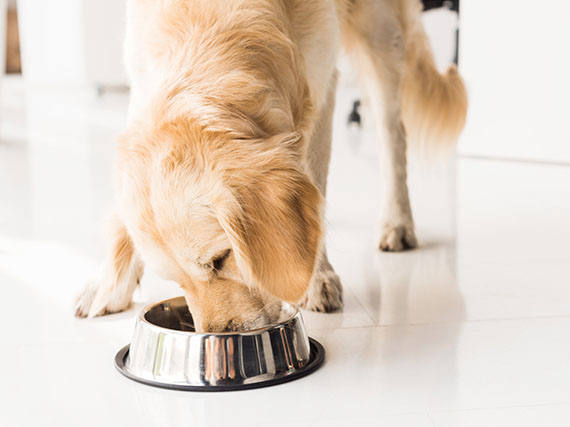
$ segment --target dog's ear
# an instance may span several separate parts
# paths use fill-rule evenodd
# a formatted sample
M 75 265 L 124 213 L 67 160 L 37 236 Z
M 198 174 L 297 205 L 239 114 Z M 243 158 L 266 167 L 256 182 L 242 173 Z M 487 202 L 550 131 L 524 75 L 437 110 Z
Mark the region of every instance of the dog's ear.
M 318 256 L 322 235 L 321 216 L 322 196 L 306 175 L 294 168 L 276 167 L 250 177 L 248 185 L 235 189 L 239 213 L 233 212 L 220 221 L 233 246 L 238 267 L 245 279 L 256 284 L 271 294 L 283 300 L 295 303 L 303 297 L 309 285 Z

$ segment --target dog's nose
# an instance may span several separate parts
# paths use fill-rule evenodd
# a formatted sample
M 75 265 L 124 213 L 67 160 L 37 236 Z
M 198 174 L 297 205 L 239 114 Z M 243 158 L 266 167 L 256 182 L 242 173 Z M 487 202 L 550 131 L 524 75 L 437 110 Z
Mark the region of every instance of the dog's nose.
M 267 324 L 266 316 L 260 315 L 253 320 L 232 319 L 224 323 L 208 322 L 204 325 L 204 331 L 209 333 L 224 332 L 234 332 L 245 331 L 259 328 Z
M 223 330 L 223 332 L 234 332 L 242 330 L 244 330 L 243 324 L 234 320 L 230 320 L 226 325 Z
M 240 322 L 233 320 L 228 321 L 230 322 L 224 323 L 219 323 L 209 322 L 204 325 L 204 331 L 209 333 L 230 332 L 234 332 L 239 331 L 244 329 Z

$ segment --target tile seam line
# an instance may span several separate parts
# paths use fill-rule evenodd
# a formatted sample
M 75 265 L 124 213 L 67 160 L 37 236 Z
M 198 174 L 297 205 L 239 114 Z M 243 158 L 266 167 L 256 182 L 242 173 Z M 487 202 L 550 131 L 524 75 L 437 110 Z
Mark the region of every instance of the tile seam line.
M 536 408 L 554 406 L 565 406 L 570 405 L 570 400 L 566 401 L 560 401 L 548 403 L 536 403 L 515 405 L 495 406 L 473 407 L 453 410 L 433 411 L 429 411 L 428 414 L 430 416 L 437 414 L 449 414 L 461 412 L 471 412 L 487 410 L 513 409 L 526 408 Z
M 497 157 L 481 155 L 471 154 L 459 154 L 458 157 L 459 160 L 463 159 L 476 160 L 499 162 L 503 162 L 523 164 L 564 167 L 570 168 L 570 163 L 562 161 L 538 160 L 526 159 L 522 158 L 497 156 Z
M 499 318 L 477 319 L 453 322 L 420 322 L 408 323 L 386 324 L 367 325 L 357 326 L 315 328 L 307 327 L 311 330 L 348 330 L 353 329 L 376 328 L 402 327 L 415 326 L 429 326 L 452 325 L 464 325 L 472 323 L 494 322 L 501 321 L 537 320 L 564 319 L 570 320 L 570 314 L 563 315 L 538 316 L 526 317 Z

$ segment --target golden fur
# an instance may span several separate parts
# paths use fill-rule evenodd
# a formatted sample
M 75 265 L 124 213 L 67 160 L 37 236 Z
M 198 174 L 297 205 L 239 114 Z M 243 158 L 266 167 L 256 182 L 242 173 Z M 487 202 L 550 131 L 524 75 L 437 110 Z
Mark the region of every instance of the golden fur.
M 455 65 L 451 65 L 444 74 L 439 73 L 436 67 L 429 43 L 423 28 L 417 8 L 411 5 L 405 9 L 406 19 L 405 33 L 406 47 L 406 65 L 402 93 L 402 116 L 406 129 L 408 140 L 422 148 L 424 152 L 438 148 L 448 149 L 455 144 L 464 126 L 467 112 L 467 96 L 463 82 Z
M 341 28 L 345 45 L 380 59 L 381 50 L 374 53 L 375 35 L 360 32 L 363 17 L 354 21 L 355 9 L 368 9 L 370 1 L 287 0 L 129 0 L 126 57 L 132 84 L 129 128 L 118 141 L 117 174 L 118 211 L 125 231 L 110 248 L 113 261 L 103 270 L 130 271 L 135 258 L 153 267 L 165 278 L 177 281 L 184 291 L 198 330 L 214 331 L 254 328 L 279 319 L 282 300 L 296 303 L 306 295 L 304 303 L 308 308 L 329 311 L 342 305 L 341 283 L 329 264 L 323 246 L 322 208 L 330 146 L 330 133 L 335 79 L 334 66 Z M 446 83 L 429 84 L 428 90 L 447 102 L 442 124 L 424 104 L 428 101 L 419 80 L 425 78 L 439 82 L 444 78 L 435 74 L 430 50 L 413 48 L 405 54 L 410 66 L 429 70 L 425 73 L 408 70 L 399 92 L 404 91 L 403 106 L 418 103 L 428 119 L 436 123 L 440 135 L 456 133 L 462 113 L 447 113 L 455 108 L 456 99 L 446 95 Z M 108 278 L 88 287 L 78 300 L 77 314 L 93 316 L 126 308 L 129 302 L 101 304 L 105 299 L 112 300 L 120 287 L 131 290 L 133 285 Z M 423 32 L 403 29 L 417 24 L 403 10 L 410 1 L 383 1 L 386 10 L 397 9 L 403 38 L 415 36 L 412 46 L 426 44 Z M 406 128 L 415 129 L 412 121 L 421 116 L 408 106 L 403 113 Z M 138 282 L 143 268 L 137 268 L 133 279 Z

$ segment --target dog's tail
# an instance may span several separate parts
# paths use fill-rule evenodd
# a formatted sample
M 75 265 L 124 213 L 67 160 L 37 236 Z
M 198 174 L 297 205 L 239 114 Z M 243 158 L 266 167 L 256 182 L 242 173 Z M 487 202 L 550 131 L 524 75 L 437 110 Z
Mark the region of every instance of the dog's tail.
M 406 70 L 404 75 L 402 99 L 402 116 L 409 143 L 424 152 L 430 152 L 447 151 L 454 146 L 464 126 L 467 112 L 467 96 L 465 87 L 456 66 L 452 65 L 442 74 L 437 70 L 432 51 L 421 21 L 421 13 L 422 7 L 418 0 L 404 0 L 402 14 L 404 32 L 405 36 Z

